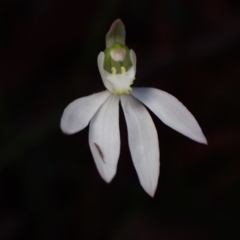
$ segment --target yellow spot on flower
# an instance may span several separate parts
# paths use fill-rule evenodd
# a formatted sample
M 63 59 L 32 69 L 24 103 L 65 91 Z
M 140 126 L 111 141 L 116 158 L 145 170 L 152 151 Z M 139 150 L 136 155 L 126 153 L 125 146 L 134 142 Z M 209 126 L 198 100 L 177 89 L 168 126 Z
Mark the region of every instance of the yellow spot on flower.
M 122 95 L 124 94 L 129 95 L 132 90 L 131 86 L 129 89 L 121 91 L 115 91 L 114 94 L 115 95 L 117 96 Z
M 124 74 L 126 73 L 126 70 L 124 66 L 122 66 L 121 69 L 121 73 Z
M 115 67 L 112 67 L 111 70 L 112 74 L 116 74 L 116 72 L 117 72 Z

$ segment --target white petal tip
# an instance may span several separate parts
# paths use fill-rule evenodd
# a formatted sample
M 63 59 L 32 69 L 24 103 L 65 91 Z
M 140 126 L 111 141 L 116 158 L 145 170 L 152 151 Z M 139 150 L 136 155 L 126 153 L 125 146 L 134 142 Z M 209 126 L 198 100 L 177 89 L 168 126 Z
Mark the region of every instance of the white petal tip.
M 74 133 L 76 132 L 72 132 L 68 126 L 67 122 L 63 120 L 61 120 L 60 127 L 61 130 L 64 134 L 69 135 Z
M 75 132 L 71 132 L 63 131 L 62 129 L 62 133 L 66 135 L 70 135 L 75 134 Z
M 123 25 L 124 27 L 124 25 L 121 19 L 119 18 L 115 20 L 112 25 L 119 24 Z
M 192 139 L 202 144 L 208 145 L 208 142 L 206 138 L 203 134 L 204 133 L 202 133 L 197 136 L 198 137 L 192 138 Z
M 63 133 L 67 135 L 73 134 L 69 131 L 68 132 L 68 128 L 64 125 L 67 125 L 62 121 L 61 120 L 60 127 L 60 128 L 62 132 Z
M 116 19 L 112 24 L 109 31 L 110 32 L 115 30 L 116 32 L 116 30 L 120 31 L 124 31 L 125 33 L 125 27 L 121 19 Z
M 71 135 L 72 133 L 66 131 L 62 129 L 61 128 L 62 133 L 66 135 Z
M 204 137 L 203 141 L 200 143 L 207 145 L 208 145 L 208 142 L 206 138 Z
M 145 191 L 149 196 L 153 198 L 155 194 L 157 187 L 157 183 L 153 185 L 152 184 L 148 184 L 146 185 L 145 183 L 145 187 L 141 182 L 141 185 Z
M 63 118 L 62 117 L 60 124 L 60 128 L 63 134 L 69 135 L 77 133 L 79 131 L 81 130 L 78 130 L 72 127 L 72 126 L 71 122 Z
M 101 172 L 101 173 L 99 172 L 100 175 L 105 182 L 109 184 L 113 179 L 115 177 L 116 171 L 112 169 L 111 171 L 107 171 L 107 169 L 105 169 L 105 172 Z
M 147 191 L 145 190 L 150 197 L 154 198 L 154 197 L 156 190 L 156 189 L 153 191 Z
M 108 184 L 110 184 L 113 178 L 114 177 L 110 178 L 103 178 L 104 181 Z

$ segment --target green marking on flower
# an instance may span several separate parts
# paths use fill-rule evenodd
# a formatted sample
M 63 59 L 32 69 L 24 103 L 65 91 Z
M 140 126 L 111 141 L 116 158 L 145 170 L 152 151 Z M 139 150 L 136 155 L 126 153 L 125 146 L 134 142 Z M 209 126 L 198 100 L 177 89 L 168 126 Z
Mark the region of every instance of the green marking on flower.
M 104 68 L 107 72 L 115 74 L 123 74 L 127 72 L 133 65 L 131 60 L 130 57 L 130 50 L 124 45 L 120 43 L 116 42 L 109 47 L 105 49 L 104 54 L 105 52 L 104 64 Z

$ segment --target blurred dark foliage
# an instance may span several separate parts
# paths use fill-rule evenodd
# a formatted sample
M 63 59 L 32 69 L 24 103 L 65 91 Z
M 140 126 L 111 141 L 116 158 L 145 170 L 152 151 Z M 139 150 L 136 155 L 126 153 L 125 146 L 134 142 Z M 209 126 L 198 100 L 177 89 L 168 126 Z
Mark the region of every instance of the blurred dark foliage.
M 145 0 L 122 1 L 40 0 L 0 0 L 0 7 L 0 144 L 0 240 L 86 239 L 123 240 L 165 240 L 240 239 L 240 190 L 239 132 L 240 114 L 240 5 L 239 1 L 215 0 L 204 1 L 176 0 L 149 1 Z M 149 86 L 164 90 L 174 95 L 188 107 L 200 124 L 209 142 L 208 146 L 198 144 L 169 128 L 152 115 L 158 131 L 161 150 L 161 174 L 157 191 L 153 199 L 148 196 L 140 186 L 128 149 L 126 125 L 122 113 L 120 118 L 122 143 L 117 175 L 110 184 L 106 184 L 100 177 L 94 164 L 88 144 L 88 128 L 75 135 L 67 136 L 60 132 L 59 123 L 63 110 L 69 103 L 77 98 L 98 92 L 104 89 L 97 67 L 96 60 L 98 53 L 105 48 L 105 35 L 115 18 L 122 18 L 127 30 L 127 45 L 136 51 L 138 59 L 136 86 Z

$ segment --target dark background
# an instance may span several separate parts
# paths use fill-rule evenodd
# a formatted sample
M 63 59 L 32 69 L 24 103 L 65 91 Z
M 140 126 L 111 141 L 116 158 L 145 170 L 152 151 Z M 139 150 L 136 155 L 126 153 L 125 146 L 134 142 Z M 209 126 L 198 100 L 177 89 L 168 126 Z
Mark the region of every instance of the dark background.
M 240 1 L 214 0 L 205 1 L 175 0 L 149 1 L 145 0 L 102 0 L 98 1 L 64 0 L 0 0 L 0 187 L 0 239 L 50 240 L 74 239 L 135 240 L 167 240 L 238 239 L 240 224 L 240 195 L 239 126 L 240 116 L 239 112 L 240 94 L 239 88 L 240 74 Z M 161 172 L 158 188 L 153 199 L 146 194 L 140 185 L 128 149 L 126 126 L 121 109 L 121 151 L 117 175 L 110 184 L 106 184 L 100 177 L 96 169 L 88 144 L 88 128 L 74 135 L 68 136 L 61 133 L 59 124 L 62 112 L 69 103 L 77 98 L 104 90 L 96 62 L 98 53 L 105 49 L 105 36 L 112 22 L 120 17 L 126 26 L 127 34 L 127 45 L 136 51 L 138 63 L 135 86 L 146 86 L 162 89 L 176 96 L 195 116 L 208 140 L 208 146 L 197 143 L 172 130 L 151 114 L 158 130 L 161 152 Z

